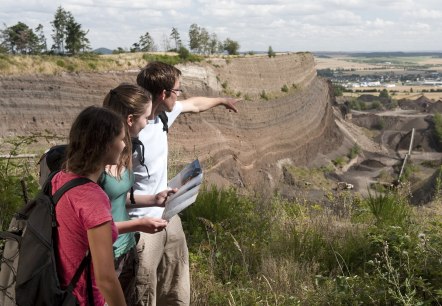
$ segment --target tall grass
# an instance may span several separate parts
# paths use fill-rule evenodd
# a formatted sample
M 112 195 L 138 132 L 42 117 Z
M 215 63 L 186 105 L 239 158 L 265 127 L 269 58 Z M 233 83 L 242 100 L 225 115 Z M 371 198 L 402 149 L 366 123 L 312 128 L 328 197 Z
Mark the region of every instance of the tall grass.
M 383 305 L 412 305 L 441 303 L 442 284 L 441 280 L 442 272 L 440 247 L 442 242 L 442 222 L 418 219 L 404 197 L 397 193 L 369 195 L 367 199 L 354 198 L 351 202 L 346 195 L 346 213 L 336 214 L 335 208 L 283 200 L 276 195 L 269 200 L 263 200 L 263 197 L 240 195 L 233 189 L 221 190 L 211 187 L 201 191 L 196 203 L 184 211 L 182 218 L 187 235 L 190 254 L 192 282 L 192 305 L 199 305 Z M 343 198 L 337 195 L 334 200 L 338 201 Z
M 202 61 L 204 58 L 200 56 L 192 55 L 187 58 L 182 58 L 177 55 L 171 54 L 132 53 L 126 53 L 107 55 L 100 55 L 92 53 L 87 53 L 74 56 L 44 55 L 18 55 L 0 54 L 0 75 L 7 75 L 47 74 L 51 75 L 66 72 L 85 72 L 108 71 L 122 71 L 134 69 L 144 66 L 148 62 L 158 60 L 174 65 L 180 63 Z

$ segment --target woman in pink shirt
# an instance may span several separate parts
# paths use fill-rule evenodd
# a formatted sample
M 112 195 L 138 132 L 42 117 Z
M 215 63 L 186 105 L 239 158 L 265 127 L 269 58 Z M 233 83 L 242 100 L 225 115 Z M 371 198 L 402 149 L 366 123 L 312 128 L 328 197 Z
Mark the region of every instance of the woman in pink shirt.
M 110 306 L 117 305 L 126 305 L 121 287 L 115 272 L 112 246 L 118 235 L 117 229 L 112 219 L 110 202 L 106 194 L 96 183 L 98 179 L 108 164 L 116 164 L 125 146 L 125 129 L 121 116 L 107 109 L 92 106 L 83 110 L 78 116 L 71 127 L 64 170 L 56 174 L 52 180 L 52 192 L 54 193 L 65 183 L 77 177 L 87 177 L 92 181 L 76 187 L 66 192 L 61 198 L 56 206 L 56 216 L 58 228 L 58 269 L 62 286 L 67 286 L 88 250 L 90 250 L 92 261 L 91 269 L 94 304 L 100 306 L 106 303 Z M 73 292 L 80 305 L 88 305 L 88 297 L 85 270 L 76 285 Z

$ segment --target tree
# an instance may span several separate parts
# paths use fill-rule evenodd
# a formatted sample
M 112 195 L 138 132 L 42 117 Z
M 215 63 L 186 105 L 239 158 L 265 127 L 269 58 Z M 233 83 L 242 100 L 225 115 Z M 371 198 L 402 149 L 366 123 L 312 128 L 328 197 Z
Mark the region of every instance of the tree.
M 82 51 L 89 49 L 89 41 L 86 37 L 88 31 L 85 32 L 81 27 L 81 24 L 77 23 L 71 13 L 69 13 L 69 17 L 66 24 L 66 49 L 70 54 L 74 55 Z
M 119 47 L 111 52 L 113 53 L 111 54 L 117 54 L 126 53 L 126 50 L 121 47 Z
M 390 98 L 390 97 L 389 93 L 387 89 L 383 89 L 380 91 L 379 98 L 391 99 Z
M 38 49 L 38 53 L 46 52 L 47 50 L 47 44 L 46 39 L 44 34 L 43 25 L 40 24 L 36 27 L 35 32 L 38 38 L 38 43 L 37 47 Z
M 13 53 L 29 54 L 30 53 L 37 53 L 38 39 L 37 35 L 27 25 L 22 22 L 18 22 L 17 24 L 10 27 L 6 27 L 5 29 L 1 31 L 2 45 L 8 52 Z
M 171 43 L 168 35 L 164 33 L 162 35 L 162 50 L 164 50 L 166 52 L 170 50 L 171 50 Z
M 196 52 L 201 49 L 200 36 L 200 31 L 201 31 L 200 27 L 196 24 L 192 24 L 189 29 L 189 45 L 190 49 Z
M 209 45 L 210 37 L 209 33 L 205 28 L 201 28 L 200 30 L 199 39 L 200 47 L 198 51 L 200 53 L 209 54 Z
M 71 16 L 71 14 L 63 9 L 60 5 L 56 11 L 54 16 L 54 20 L 51 22 L 53 34 L 52 33 L 52 38 L 54 42 L 52 49 L 53 50 L 60 54 L 65 54 L 64 46 L 66 33 L 66 29 L 68 20 Z
M 276 54 L 273 50 L 271 46 L 269 46 L 268 51 L 268 56 L 269 58 L 277 56 L 276 55 Z
M 180 37 L 180 35 L 178 31 L 175 27 L 173 27 L 171 32 L 170 37 L 174 42 L 175 46 L 175 50 L 178 51 L 180 48 L 182 44 Z
M 224 42 L 224 50 L 227 51 L 229 55 L 234 55 L 238 54 L 238 49 L 239 51 L 240 46 L 238 42 L 230 39 L 231 38 L 226 38 L 226 39 Z
M 210 54 L 213 54 L 218 53 L 219 49 L 219 42 L 216 34 L 214 33 L 212 33 L 209 40 L 208 45 L 209 48 L 208 49 Z
M 187 60 L 190 56 L 190 53 L 188 49 L 183 46 L 181 46 L 178 51 L 179 57 L 179 58 L 183 60 Z
M 139 51 L 145 52 L 154 51 L 156 50 L 156 46 L 155 46 L 153 38 L 150 36 L 149 32 L 146 32 L 144 35 L 140 36 L 139 45 Z
M 130 51 L 131 53 L 136 52 L 140 52 L 140 44 L 137 42 L 135 42 L 130 49 Z

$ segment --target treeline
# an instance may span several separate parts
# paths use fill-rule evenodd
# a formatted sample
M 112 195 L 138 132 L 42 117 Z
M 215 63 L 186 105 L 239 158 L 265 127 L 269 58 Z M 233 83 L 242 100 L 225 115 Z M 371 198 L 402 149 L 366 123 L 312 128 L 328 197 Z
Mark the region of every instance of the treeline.
M 238 54 L 240 46 L 238 42 L 227 37 L 224 41 L 219 40 L 216 33 L 210 33 L 203 27 L 196 24 L 192 24 L 189 29 L 188 33 L 189 39 L 189 49 L 186 48 L 182 42 L 181 36 L 177 28 L 173 27 L 169 36 L 163 35 L 161 43 L 162 44 L 161 49 L 165 51 L 172 51 L 179 52 L 180 54 L 188 52 L 205 55 L 217 54 L 222 53 L 225 51 L 229 54 L 232 55 Z M 148 31 L 144 35 L 140 36 L 139 40 L 132 45 L 130 49 L 126 49 L 122 47 L 118 47 L 113 53 L 138 52 L 143 52 L 158 51 L 159 49 L 157 44 L 149 33 Z
M 76 21 L 72 13 L 59 6 L 54 15 L 54 19 L 50 22 L 52 29 L 51 37 L 54 43 L 49 47 L 44 33 L 44 29 L 41 23 L 34 30 L 24 23 L 19 21 L 16 25 L 8 26 L 4 23 L 4 29 L 0 30 L 0 53 L 21 54 L 50 54 L 71 55 L 91 51 L 89 39 L 87 37 L 89 30 L 84 30 L 81 24 Z M 189 50 L 183 45 L 180 34 L 177 28 L 173 27 L 169 36 L 164 34 L 161 43 L 163 51 L 175 51 L 181 54 L 195 53 L 204 55 L 217 54 L 225 52 L 232 55 L 238 54 L 240 46 L 237 41 L 227 38 L 223 41 L 219 40 L 216 33 L 210 33 L 203 27 L 196 24 L 192 24 L 189 29 Z M 158 45 L 148 31 L 128 48 L 119 47 L 112 53 L 143 52 L 158 51 Z
M 88 31 L 83 30 L 81 25 L 75 19 L 71 12 L 64 10 L 60 5 L 55 12 L 53 22 L 51 20 L 53 45 L 48 49 L 46 38 L 44 34 L 43 25 L 39 24 L 34 30 L 23 22 L 19 22 L 15 25 L 9 27 L 5 26 L 4 30 L 0 30 L 0 52 L 15 54 L 42 54 L 46 53 L 61 54 L 68 54 L 73 55 L 90 50 L 89 41 L 86 36 Z

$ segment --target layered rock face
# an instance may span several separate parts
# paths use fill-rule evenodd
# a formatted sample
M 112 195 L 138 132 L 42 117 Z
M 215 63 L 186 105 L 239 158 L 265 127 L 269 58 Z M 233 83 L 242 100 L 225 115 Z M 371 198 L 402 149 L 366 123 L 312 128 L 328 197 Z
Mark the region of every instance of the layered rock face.
M 277 165 L 282 160 L 305 166 L 319 153 L 326 153 L 341 144 L 342 138 L 334 123 L 328 83 L 317 77 L 312 54 L 303 53 L 278 56 L 274 58 L 262 57 L 252 57 L 225 59 L 213 59 L 206 63 L 179 65 L 183 73 L 182 86 L 186 97 L 201 95 L 212 96 L 239 94 L 247 99 L 238 103 L 239 113 L 228 112 L 221 106 L 199 114 L 182 114 L 171 129 L 169 135 L 171 164 L 183 164 L 197 157 L 203 162 L 207 181 L 220 185 L 233 185 L 251 188 L 271 188 L 278 185 L 281 173 Z M 120 73 L 66 74 L 56 76 L 18 76 L 0 78 L 0 137 L 11 135 L 24 135 L 46 129 L 66 136 L 73 120 L 81 109 L 89 105 L 100 105 L 106 93 L 121 82 L 135 82 L 136 72 Z M 271 98 L 267 101 L 259 97 L 263 91 Z M 280 91 L 285 84 L 289 92 Z

